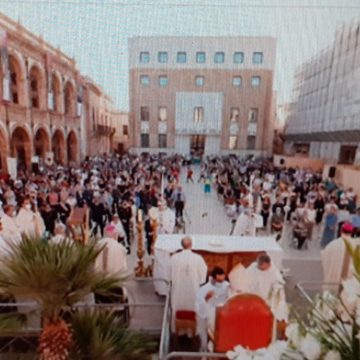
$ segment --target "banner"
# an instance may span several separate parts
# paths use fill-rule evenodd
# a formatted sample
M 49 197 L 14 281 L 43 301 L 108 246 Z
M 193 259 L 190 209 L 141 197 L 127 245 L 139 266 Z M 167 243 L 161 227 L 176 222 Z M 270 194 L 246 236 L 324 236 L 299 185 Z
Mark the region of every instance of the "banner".
M 48 109 L 50 110 L 54 110 L 54 96 L 52 85 L 52 70 L 51 72 L 52 57 L 48 52 L 46 55 L 46 68 L 47 74 L 48 102 Z
M 7 32 L 3 29 L 0 28 L 0 56 L 2 65 L 3 81 L 2 85 L 3 89 L 3 99 L 7 101 L 11 101 L 10 86 L 10 77 L 9 60 L 7 44 Z
M 13 180 L 16 180 L 17 178 L 17 158 L 7 157 L 7 164 L 8 172 L 10 176 Z
M 78 84 L 77 87 L 77 116 L 81 116 L 82 114 L 83 95 L 83 86 L 80 84 Z

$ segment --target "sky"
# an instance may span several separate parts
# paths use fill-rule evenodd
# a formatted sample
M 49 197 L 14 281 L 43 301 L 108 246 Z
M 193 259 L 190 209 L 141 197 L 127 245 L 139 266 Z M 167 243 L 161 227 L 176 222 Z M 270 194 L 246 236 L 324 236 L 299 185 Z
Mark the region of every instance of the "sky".
M 146 0 L 0 0 L 0 11 L 15 20 L 20 20 L 21 24 L 36 34 L 41 34 L 45 40 L 75 59 L 81 73 L 90 77 L 104 89 L 107 94 L 111 96 L 117 109 L 124 111 L 129 110 L 128 81 L 128 38 L 135 36 L 269 36 L 278 38 L 274 88 L 277 92 L 278 105 L 292 100 L 293 77 L 297 66 L 305 61 L 322 49 L 332 43 L 336 29 L 341 23 L 360 18 L 360 0 Z

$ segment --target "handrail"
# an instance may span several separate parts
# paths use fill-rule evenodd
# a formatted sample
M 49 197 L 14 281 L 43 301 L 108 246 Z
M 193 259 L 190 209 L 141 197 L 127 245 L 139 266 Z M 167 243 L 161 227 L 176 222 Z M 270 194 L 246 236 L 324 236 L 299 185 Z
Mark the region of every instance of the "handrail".
M 164 350 L 165 337 L 166 327 L 168 319 L 168 313 L 170 310 L 170 302 L 171 286 L 169 281 L 165 280 L 165 282 L 169 287 L 169 291 L 166 295 L 164 310 L 161 330 L 161 334 L 159 346 L 159 358 L 162 359 Z M 171 321 L 171 316 L 170 319 Z
M 329 282 L 309 281 L 299 281 L 295 286 L 295 288 L 299 290 L 300 292 L 309 303 L 313 305 L 314 303 L 313 299 L 312 299 L 308 293 L 304 288 L 304 285 L 310 285 L 329 286 L 336 286 L 338 290 L 340 284 L 339 283 Z M 320 289 L 319 289 L 320 291 L 322 290 Z
M 200 359 L 205 358 L 224 359 L 228 359 L 228 358 L 225 353 L 220 353 L 200 352 L 172 352 L 162 358 L 159 359 L 162 360 L 166 360 L 173 359 L 178 357 L 187 358 L 192 358 L 190 359 L 198 358 Z

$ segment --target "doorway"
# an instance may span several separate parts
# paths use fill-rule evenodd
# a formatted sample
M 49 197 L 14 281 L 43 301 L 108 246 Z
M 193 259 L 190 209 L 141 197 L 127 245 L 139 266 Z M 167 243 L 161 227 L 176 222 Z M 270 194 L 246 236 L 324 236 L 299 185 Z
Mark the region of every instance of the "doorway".
M 342 164 L 353 164 L 355 160 L 357 148 L 357 146 L 352 146 L 343 145 L 340 149 L 339 163 Z
M 201 156 L 204 154 L 206 137 L 205 135 L 191 135 L 190 140 L 190 154 L 194 156 Z

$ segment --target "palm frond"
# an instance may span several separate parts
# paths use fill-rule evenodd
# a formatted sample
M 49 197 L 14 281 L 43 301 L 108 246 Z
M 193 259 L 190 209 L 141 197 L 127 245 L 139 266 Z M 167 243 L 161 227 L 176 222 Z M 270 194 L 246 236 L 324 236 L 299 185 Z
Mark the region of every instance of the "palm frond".
M 73 333 L 73 338 L 76 345 L 71 358 L 78 359 L 94 360 L 133 359 L 146 359 L 155 348 L 155 343 L 146 335 L 129 330 L 124 324 L 109 312 L 87 310 L 74 312 L 70 320 Z

